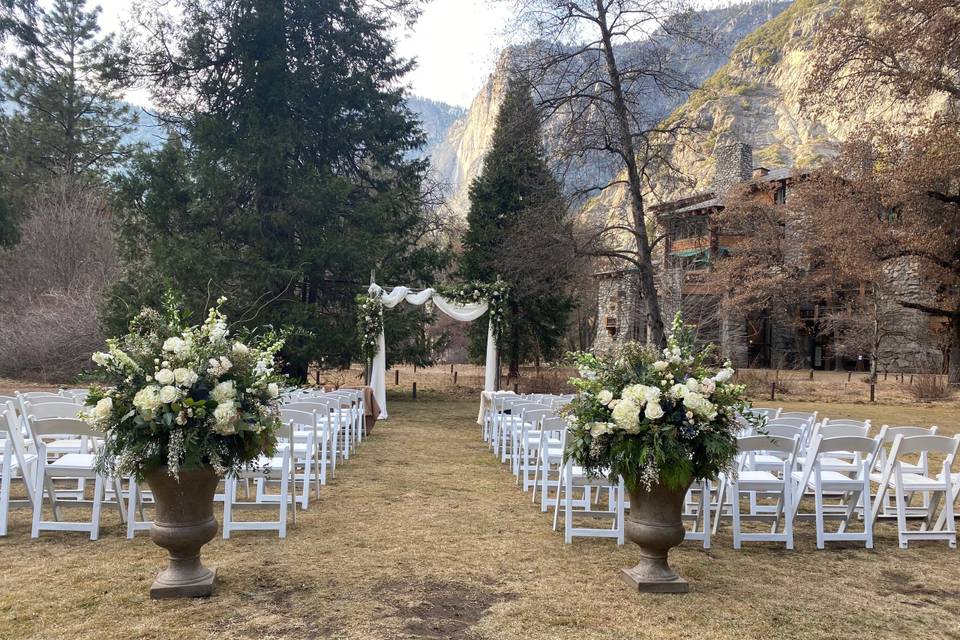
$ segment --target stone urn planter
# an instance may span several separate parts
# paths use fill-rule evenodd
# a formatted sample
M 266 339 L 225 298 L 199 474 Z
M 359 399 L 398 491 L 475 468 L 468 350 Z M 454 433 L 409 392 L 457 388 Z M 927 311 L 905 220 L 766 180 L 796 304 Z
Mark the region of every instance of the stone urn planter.
M 160 572 L 151 587 L 150 594 L 153 599 L 211 596 L 217 572 L 203 566 L 200 560 L 200 548 L 216 536 L 218 525 L 213 513 L 214 496 L 220 479 L 212 469 L 180 471 L 179 480 L 168 473 L 167 467 L 162 467 L 145 478 L 156 502 L 156 515 L 150 532 L 152 540 L 169 552 L 170 559 L 168 568 Z
M 641 560 L 635 567 L 622 570 L 622 577 L 630 586 L 641 592 L 666 593 L 684 593 L 689 591 L 688 583 L 671 569 L 668 563 L 668 551 L 684 541 L 685 531 L 682 521 L 683 505 L 687 489 L 675 490 L 668 489 L 662 484 L 656 484 L 648 491 L 643 489 L 630 492 L 630 508 L 625 519 L 625 537 L 640 547 Z

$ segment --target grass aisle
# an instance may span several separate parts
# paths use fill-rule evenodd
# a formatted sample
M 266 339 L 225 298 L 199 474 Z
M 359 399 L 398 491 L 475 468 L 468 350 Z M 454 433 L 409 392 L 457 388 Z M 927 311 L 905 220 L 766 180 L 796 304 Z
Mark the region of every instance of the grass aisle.
M 78 534 L 48 533 L 39 541 L 29 541 L 28 510 L 16 508 L 9 537 L 0 540 L 0 632 L 1 638 L 409 638 L 681 638 L 954 637 L 960 626 L 960 554 L 940 544 L 899 551 L 890 525 L 878 527 L 877 552 L 851 546 L 814 551 L 812 528 L 800 525 L 797 551 L 787 552 L 773 544 L 755 544 L 735 553 L 724 531 L 709 554 L 690 543 L 674 553 L 675 568 L 691 581 L 693 593 L 676 597 L 632 594 L 618 579 L 619 568 L 635 562 L 636 550 L 604 540 L 584 540 L 565 547 L 561 537 L 481 443 L 474 401 L 391 402 L 391 420 L 381 424 L 305 513 L 283 542 L 265 533 L 239 533 L 230 542 L 217 539 L 205 549 L 205 561 L 219 570 L 218 594 L 206 601 L 151 602 L 147 590 L 165 555 L 143 534 L 134 541 L 124 540 L 116 512 L 110 512 L 100 541 L 91 543 Z

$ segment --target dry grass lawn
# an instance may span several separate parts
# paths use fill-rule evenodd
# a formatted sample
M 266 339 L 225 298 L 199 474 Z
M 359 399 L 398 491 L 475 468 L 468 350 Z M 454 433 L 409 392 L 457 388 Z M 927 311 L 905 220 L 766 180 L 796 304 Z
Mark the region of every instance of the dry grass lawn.
M 932 542 L 899 551 L 891 524 L 879 525 L 876 551 L 845 544 L 815 551 L 812 526 L 800 524 L 797 550 L 790 552 L 775 544 L 754 543 L 735 553 L 726 527 L 708 553 L 692 542 L 673 552 L 673 565 L 691 581 L 692 593 L 683 596 L 637 595 L 619 581 L 619 569 L 635 562 L 637 550 L 605 540 L 582 540 L 568 546 L 514 483 L 512 475 L 489 454 L 480 440 L 475 401 L 392 402 L 390 422 L 382 423 L 295 526 L 285 542 L 265 533 L 239 533 L 232 541 L 215 540 L 205 549 L 206 562 L 220 571 L 216 596 L 198 601 L 149 601 L 148 588 L 165 555 L 144 534 L 132 541 L 124 540 L 115 511 L 99 542 L 90 542 L 81 534 L 49 533 L 30 541 L 27 509 L 15 509 L 10 534 L 0 541 L 0 638 L 100 639 L 161 638 L 794 638 L 960 638 L 960 552 Z M 923 422 L 958 428 L 954 406 L 902 409 L 910 421 L 891 415 L 891 408 L 838 404 L 830 414 L 870 417 L 876 422 Z

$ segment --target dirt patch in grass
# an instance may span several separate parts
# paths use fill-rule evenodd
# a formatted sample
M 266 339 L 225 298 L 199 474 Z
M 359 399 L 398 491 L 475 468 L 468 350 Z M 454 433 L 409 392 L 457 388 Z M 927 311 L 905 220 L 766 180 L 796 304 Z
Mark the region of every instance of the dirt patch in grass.
M 430 580 L 420 584 L 414 584 L 404 581 L 387 581 L 376 588 L 377 595 L 396 610 L 396 616 L 405 621 L 405 629 L 417 637 L 459 639 L 471 637 L 470 630 L 489 610 L 493 605 L 515 599 L 517 594 L 499 592 L 488 587 L 461 583 Z

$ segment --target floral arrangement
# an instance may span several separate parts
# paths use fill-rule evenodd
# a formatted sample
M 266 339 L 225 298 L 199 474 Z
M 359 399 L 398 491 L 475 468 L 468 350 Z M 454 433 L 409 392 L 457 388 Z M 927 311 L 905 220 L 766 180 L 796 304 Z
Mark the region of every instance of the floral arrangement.
M 276 356 L 283 345 L 283 337 L 272 331 L 250 344 L 232 339 L 221 306 L 226 299 L 221 298 L 201 326 L 185 326 L 173 296 L 166 296 L 162 313 L 152 309 L 144 309 L 131 321 L 128 335 L 107 341 L 107 351 L 93 354 L 93 359 L 108 385 L 91 387 L 84 418 L 105 434 L 104 445 L 98 453 L 97 470 L 118 476 L 131 475 L 139 479 L 166 465 L 171 475 L 179 476 L 180 471 L 209 467 L 222 477 L 253 465 L 260 455 L 273 455 L 279 425 L 279 394 L 284 377 L 276 372 Z
M 437 288 L 437 293 L 456 304 L 473 304 L 485 302 L 489 304 L 490 319 L 496 340 L 500 341 L 506 329 L 506 305 L 508 297 L 508 287 L 506 283 L 498 278 L 494 283 L 474 282 Z
M 357 327 L 362 355 L 367 363 L 371 362 L 379 349 L 379 337 L 383 330 L 383 306 L 380 295 L 372 296 L 364 294 L 356 296 L 357 310 Z
M 631 491 L 646 490 L 659 483 L 676 490 L 685 489 L 694 480 L 715 479 L 722 472 L 730 469 L 737 451 L 737 433 L 741 428 L 740 416 L 749 416 L 744 386 L 732 383 L 734 372 L 728 361 L 721 368 L 708 365 L 713 358 L 712 345 L 697 352 L 692 333 L 676 314 L 667 346 L 660 354 L 652 348 L 634 343 L 626 345 L 610 358 L 602 358 L 589 354 L 573 354 L 581 377 L 570 381 L 580 392 L 566 410 L 571 427 L 568 432 L 566 454 L 589 473 L 597 475 L 608 470 L 614 477 L 621 476 Z

